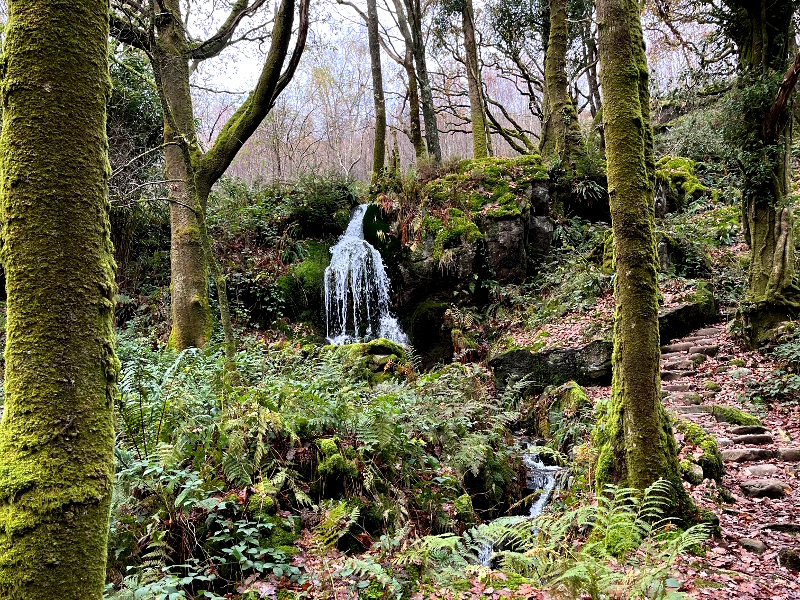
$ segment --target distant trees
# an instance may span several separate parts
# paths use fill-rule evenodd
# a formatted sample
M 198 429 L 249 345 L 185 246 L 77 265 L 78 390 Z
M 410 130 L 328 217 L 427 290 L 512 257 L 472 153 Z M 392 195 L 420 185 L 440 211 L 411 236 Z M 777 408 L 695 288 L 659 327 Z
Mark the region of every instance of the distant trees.
M 169 187 L 171 226 L 171 302 L 173 326 L 170 341 L 175 348 L 202 347 L 209 338 L 212 323 L 208 292 L 208 277 L 210 269 L 217 288 L 228 356 L 232 358 L 233 344 L 224 278 L 214 259 L 205 229 L 205 213 L 208 196 L 213 185 L 225 172 L 245 142 L 259 126 L 293 76 L 305 47 L 308 28 L 309 0 L 283 0 L 274 16 L 269 48 L 256 86 L 225 124 L 209 149 L 204 150 L 198 140 L 190 89 L 190 75 L 200 62 L 218 55 L 234 42 L 242 20 L 252 17 L 266 4 L 265 0 L 244 0 L 234 3 L 230 13 L 216 32 L 206 40 L 196 40 L 190 34 L 180 0 L 164 0 L 156 5 L 116 1 L 112 3 L 111 32 L 115 38 L 146 53 L 152 66 L 164 116 L 165 172 Z M 294 49 L 290 52 L 296 10 L 300 16 Z
M 113 395 L 118 366 L 113 347 L 114 271 L 108 214 L 107 182 L 109 174 L 105 124 L 106 104 L 111 89 L 108 73 L 108 3 L 104 0 L 86 0 L 80 3 L 10 0 L 3 52 L 3 130 L 0 142 L 2 199 L 2 256 L 7 285 L 7 325 L 4 414 L 0 426 L 0 596 L 5 600 L 37 600 L 54 597 L 66 600 L 101 600 L 105 584 L 108 523 L 114 473 Z
M 616 310 L 614 331 L 612 395 L 594 435 L 600 450 L 596 476 L 599 485 L 611 482 L 644 489 L 662 477 L 670 481 L 680 502 L 679 513 L 692 505 L 683 488 L 678 471 L 677 450 L 669 418 L 661 403 L 659 373 L 660 346 L 658 322 L 658 285 L 653 193 L 655 177 L 647 66 L 637 0 L 598 0 L 599 48 L 604 105 L 603 110 L 614 245 Z

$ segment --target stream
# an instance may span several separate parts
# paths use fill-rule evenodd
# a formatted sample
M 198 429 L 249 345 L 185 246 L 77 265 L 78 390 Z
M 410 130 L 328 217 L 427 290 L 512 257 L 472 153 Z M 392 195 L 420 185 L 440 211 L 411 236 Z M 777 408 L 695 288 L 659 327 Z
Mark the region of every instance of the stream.
M 522 518 L 526 520 L 532 520 L 541 515 L 551 499 L 557 484 L 558 474 L 564 469 L 557 466 L 547 466 L 541 460 L 536 446 L 529 444 L 528 450 L 523 456 L 523 463 L 526 468 L 526 489 L 532 492 L 539 491 L 541 492 L 535 502 L 531 505 L 528 515 Z M 482 543 L 478 556 L 479 564 L 490 568 L 494 553 L 494 543 L 488 540 Z

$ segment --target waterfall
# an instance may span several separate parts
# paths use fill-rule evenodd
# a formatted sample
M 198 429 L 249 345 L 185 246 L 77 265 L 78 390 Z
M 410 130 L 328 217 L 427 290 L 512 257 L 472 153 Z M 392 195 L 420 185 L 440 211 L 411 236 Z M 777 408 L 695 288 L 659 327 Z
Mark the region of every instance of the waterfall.
M 327 340 L 332 344 L 338 345 L 382 337 L 398 343 L 407 343 L 407 338 L 396 319 L 390 312 L 390 282 L 385 270 L 380 253 L 364 239 L 363 221 L 368 205 L 363 203 L 356 208 L 345 232 L 331 250 L 331 263 L 325 270 L 324 289 L 324 302 Z
M 529 513 L 524 519 L 532 520 L 539 516 L 547 505 L 556 486 L 556 474 L 563 469 L 556 466 L 547 466 L 540 460 L 536 446 L 529 446 L 529 451 L 523 455 L 523 463 L 526 468 L 526 489 L 534 491 L 540 491 L 538 498 L 531 506 Z M 479 564 L 490 567 L 494 553 L 494 543 L 490 540 L 484 540 L 480 547 L 478 555 Z M 534 525 L 533 530 L 534 534 L 538 531 Z

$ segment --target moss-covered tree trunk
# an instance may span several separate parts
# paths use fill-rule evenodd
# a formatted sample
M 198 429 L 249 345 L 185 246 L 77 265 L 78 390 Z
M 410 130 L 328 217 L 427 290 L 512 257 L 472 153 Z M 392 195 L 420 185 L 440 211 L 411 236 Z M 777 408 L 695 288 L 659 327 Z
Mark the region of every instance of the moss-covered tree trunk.
M 407 51 L 405 59 L 405 68 L 407 73 L 408 83 L 409 109 L 409 136 L 415 151 L 415 156 L 418 162 L 425 157 L 426 152 L 420 125 L 420 113 L 419 92 L 416 77 L 416 72 L 413 62 L 413 56 L 411 52 Z
M 171 312 L 172 320 L 171 345 L 179 350 L 191 347 L 203 348 L 210 336 L 213 322 L 209 300 L 208 279 L 209 273 L 198 221 L 205 207 L 200 205 L 194 186 L 194 177 L 191 152 L 197 150 L 197 140 L 189 82 L 189 64 L 182 56 L 188 55 L 188 45 L 180 14 L 180 0 L 164 0 L 164 7 L 176 17 L 157 20 L 159 42 L 153 52 L 153 66 L 164 110 L 165 172 L 169 188 L 171 239 L 170 257 L 171 269 Z
M 107 181 L 109 173 L 105 120 L 106 102 L 110 92 L 107 58 L 108 4 L 106 0 L 86 0 L 80 3 L 11 0 L 4 48 L 3 99 L 3 129 L 0 144 L 0 180 L 2 184 L 2 255 L 7 287 L 7 328 L 4 413 L 0 427 L 0 598 L 7 600 L 101 600 L 104 587 L 109 512 L 114 471 L 113 391 L 118 365 L 113 349 L 114 267 L 108 215 Z
M 566 56 L 568 44 L 567 0 L 549 0 L 550 14 L 549 34 L 545 57 L 545 67 L 542 134 L 540 140 L 540 151 L 544 159 L 559 157 L 563 162 L 565 169 L 573 170 L 577 154 L 583 150 L 583 141 L 576 111 L 568 92 L 568 83 L 566 71 Z
M 440 163 L 442 159 L 441 147 L 439 139 L 437 119 L 425 54 L 425 45 L 422 24 L 422 6 L 420 0 L 404 0 L 408 16 L 409 31 L 412 42 L 413 53 L 419 85 L 421 104 L 425 129 L 425 136 L 428 153 L 436 163 Z
M 745 331 L 752 346 L 757 346 L 766 340 L 777 325 L 800 314 L 800 291 L 793 285 L 794 267 L 793 210 L 787 199 L 789 195 L 791 140 L 790 96 L 797 80 L 797 71 L 790 68 L 784 77 L 785 95 L 781 95 L 781 85 L 773 84 L 790 66 L 790 39 L 794 32 L 792 16 L 796 4 L 785 0 L 771 4 L 763 0 L 759 2 L 733 2 L 735 25 L 729 29 L 735 32 L 741 73 L 738 85 L 740 89 L 749 87 L 752 93 L 764 89 L 767 95 L 761 103 L 752 101 L 760 94 L 748 93 L 750 108 L 758 107 L 741 126 L 748 131 L 738 133 L 749 147 L 744 149 L 743 231 L 750 253 L 747 293 L 742 308 Z
M 473 5 L 471 0 L 462 0 L 462 22 L 465 51 L 465 63 L 467 74 L 473 146 L 473 156 L 477 159 L 488 157 L 487 134 L 487 128 L 483 100 L 483 96 L 476 40 Z
M 603 119 L 606 135 L 608 178 L 614 242 L 616 312 L 614 330 L 612 396 L 597 427 L 595 441 L 600 446 L 596 477 L 599 486 L 611 482 L 643 489 L 662 477 L 672 482 L 682 506 L 677 509 L 682 512 L 691 505 L 680 481 L 676 445 L 669 420 L 660 399 L 657 263 L 653 197 L 654 179 L 653 141 L 649 110 L 648 73 L 638 6 L 636 0 L 598 0 L 598 17 L 600 38 L 601 82 L 604 96 Z
M 374 106 L 375 110 L 375 136 L 373 154 L 372 176 L 373 180 L 380 175 L 384 168 L 386 153 L 386 111 L 384 93 L 380 50 L 379 27 L 376 0 L 367 0 L 367 16 L 368 44 L 370 56 Z

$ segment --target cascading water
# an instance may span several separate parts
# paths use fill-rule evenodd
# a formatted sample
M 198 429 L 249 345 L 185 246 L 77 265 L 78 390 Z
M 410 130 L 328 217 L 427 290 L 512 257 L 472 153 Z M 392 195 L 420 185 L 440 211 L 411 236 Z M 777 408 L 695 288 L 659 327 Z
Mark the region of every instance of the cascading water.
M 562 468 L 555 466 L 546 466 L 540 459 L 536 446 L 529 446 L 529 451 L 523 455 L 523 463 L 526 468 L 526 486 L 528 490 L 540 491 L 540 495 L 532 505 L 525 520 L 532 520 L 539 516 L 547 505 L 556 486 L 558 473 Z M 486 540 L 481 545 L 478 556 L 479 564 L 490 567 L 494 551 L 494 545 L 492 541 Z
M 396 319 L 390 312 L 390 282 L 385 270 L 380 253 L 364 239 L 363 221 L 368 205 L 362 204 L 355 209 L 346 231 L 331 250 L 331 263 L 325 270 L 324 299 L 327 339 L 331 344 L 338 345 L 382 337 L 398 343 L 407 343 L 407 338 Z

